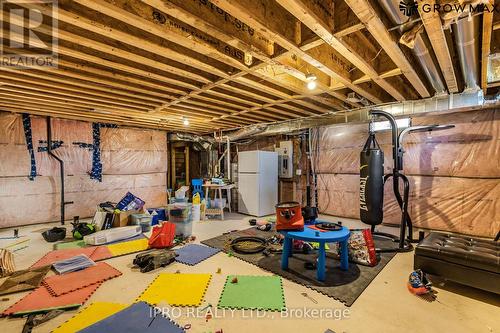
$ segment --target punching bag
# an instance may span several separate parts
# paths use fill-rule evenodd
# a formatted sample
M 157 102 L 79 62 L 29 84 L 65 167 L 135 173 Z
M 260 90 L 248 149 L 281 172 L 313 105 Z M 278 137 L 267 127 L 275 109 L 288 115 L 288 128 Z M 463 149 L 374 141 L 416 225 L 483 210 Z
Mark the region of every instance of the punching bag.
M 377 225 L 382 223 L 383 217 L 384 177 L 384 154 L 376 140 L 374 133 L 370 133 L 368 138 L 360 155 L 360 218 L 362 222 L 372 225 Z

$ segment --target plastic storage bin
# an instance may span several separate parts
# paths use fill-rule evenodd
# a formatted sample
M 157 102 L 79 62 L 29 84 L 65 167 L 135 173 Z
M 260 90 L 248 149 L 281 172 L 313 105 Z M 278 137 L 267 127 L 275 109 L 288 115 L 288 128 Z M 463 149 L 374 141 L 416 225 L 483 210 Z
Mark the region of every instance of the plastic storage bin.
M 139 224 L 143 233 L 148 232 L 151 230 L 151 222 L 149 221 L 141 221 L 140 224 Z
M 167 206 L 169 219 L 168 217 L 169 222 L 174 223 L 176 227 L 175 232 L 176 236 L 180 236 L 187 237 L 191 236 L 192 232 L 192 222 L 191 218 L 192 210 L 192 205 L 188 203 L 177 203 L 175 204 L 170 204 Z
M 130 216 L 130 220 L 129 224 L 132 225 L 139 225 L 142 223 L 149 223 L 151 226 L 152 220 L 152 216 L 148 214 L 131 214 Z
M 188 203 L 188 198 L 179 199 L 179 198 L 170 197 L 169 200 L 169 204 L 182 203 Z

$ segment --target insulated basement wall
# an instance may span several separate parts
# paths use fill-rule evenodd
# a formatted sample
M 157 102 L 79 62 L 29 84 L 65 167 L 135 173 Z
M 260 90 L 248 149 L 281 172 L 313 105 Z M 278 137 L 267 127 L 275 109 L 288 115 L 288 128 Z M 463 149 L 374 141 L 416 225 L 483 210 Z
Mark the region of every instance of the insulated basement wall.
M 167 146 L 166 133 L 162 131 L 122 128 L 100 128 L 101 145 L 102 182 L 90 179 L 90 172 L 92 168 L 92 150 L 73 143 L 93 144 L 92 123 L 58 119 L 52 119 L 52 141 L 62 140 L 62 146 L 52 151 L 65 162 L 65 188 L 66 200 L 75 202 L 66 206 L 66 219 L 70 219 L 75 215 L 82 217 L 93 216 L 97 204 L 107 201 L 117 202 L 128 190 L 146 201 L 146 208 L 164 205 L 166 201 Z M 30 157 L 27 149 L 21 116 L 0 111 L 0 227 L 6 227 L 60 220 L 60 191 L 59 164 L 45 152 L 38 152 L 38 147 L 47 147 L 46 143 L 38 142 L 47 140 L 46 119 L 42 117 L 31 117 L 33 142 L 38 176 L 32 181 L 28 179 L 30 168 Z
M 443 131 L 411 134 L 406 136 L 403 143 L 406 152 L 404 156 L 404 172 L 410 180 L 410 193 L 409 212 L 415 226 L 424 228 L 454 232 L 479 236 L 494 237 L 500 228 L 500 126 L 500 110 L 485 110 L 417 117 L 413 117 L 413 125 L 444 124 L 454 124 L 456 128 Z M 367 138 L 368 124 L 348 124 L 323 127 L 315 130 L 314 145 L 317 151 L 315 161 L 318 175 L 319 205 L 321 213 L 359 219 L 359 154 Z M 392 180 L 385 186 L 384 211 L 384 224 L 400 224 L 400 211 L 392 192 Z M 392 168 L 392 153 L 390 133 L 377 133 L 377 139 L 385 153 L 385 173 L 390 173 Z

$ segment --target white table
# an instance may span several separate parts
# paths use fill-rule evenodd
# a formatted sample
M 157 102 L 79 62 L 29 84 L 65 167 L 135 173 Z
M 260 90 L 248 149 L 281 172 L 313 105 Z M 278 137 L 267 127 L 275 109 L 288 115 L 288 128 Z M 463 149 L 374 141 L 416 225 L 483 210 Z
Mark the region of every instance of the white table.
M 208 202 L 210 190 L 214 190 L 215 194 L 213 199 L 217 199 L 217 194 L 222 204 L 222 190 L 226 190 L 227 199 L 228 203 L 228 209 L 231 213 L 231 189 L 235 187 L 235 184 L 226 184 L 222 185 L 216 184 L 204 184 L 203 187 L 205 187 L 205 198 Z M 210 208 L 206 210 L 205 215 L 220 215 L 223 221 L 224 217 L 224 208 Z

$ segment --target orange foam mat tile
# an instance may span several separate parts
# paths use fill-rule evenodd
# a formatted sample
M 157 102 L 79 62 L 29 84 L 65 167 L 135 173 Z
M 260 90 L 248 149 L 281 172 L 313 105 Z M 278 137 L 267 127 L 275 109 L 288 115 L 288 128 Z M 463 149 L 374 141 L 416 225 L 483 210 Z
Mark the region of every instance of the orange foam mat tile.
M 39 287 L 5 310 L 2 314 L 3 316 L 14 315 L 20 315 L 56 309 L 61 309 L 77 307 L 81 306 L 95 291 L 99 287 L 101 283 L 97 283 L 60 296 L 54 296 L 49 293 L 48 289 L 43 286 Z
M 92 254 L 90 258 L 91 259 L 94 261 L 98 261 L 111 258 L 113 255 L 107 246 L 97 246 L 95 250 Z
M 44 285 L 52 296 L 59 296 L 86 287 L 93 284 L 103 282 L 109 279 L 122 275 L 122 273 L 118 270 L 106 263 L 100 262 L 95 265 L 82 270 L 65 274 L 47 277 L 42 281 L 43 287 Z
M 35 268 L 47 265 L 52 265 L 54 262 L 70 258 L 79 255 L 83 254 L 95 261 L 100 260 L 106 259 L 112 257 L 111 253 L 106 246 L 99 246 L 97 247 L 79 248 L 75 248 L 56 250 L 51 251 L 46 254 L 31 266 L 31 268 Z

